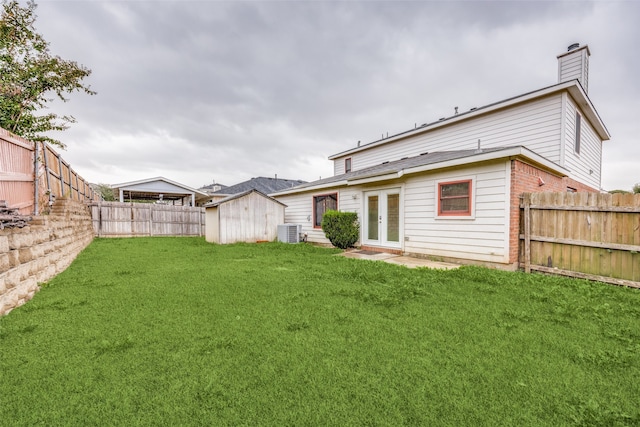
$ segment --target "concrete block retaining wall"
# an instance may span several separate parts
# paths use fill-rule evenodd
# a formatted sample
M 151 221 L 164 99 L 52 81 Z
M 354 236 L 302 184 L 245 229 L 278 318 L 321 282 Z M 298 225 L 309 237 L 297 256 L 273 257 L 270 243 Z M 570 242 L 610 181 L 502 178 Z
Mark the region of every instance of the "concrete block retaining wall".
M 21 229 L 8 229 L 0 230 L 0 316 L 7 314 L 12 310 L 30 300 L 39 289 L 39 284 L 48 281 L 68 267 L 75 258 L 94 238 L 91 214 L 87 206 L 80 202 L 60 197 L 54 204 L 49 215 L 35 217 L 28 226 Z

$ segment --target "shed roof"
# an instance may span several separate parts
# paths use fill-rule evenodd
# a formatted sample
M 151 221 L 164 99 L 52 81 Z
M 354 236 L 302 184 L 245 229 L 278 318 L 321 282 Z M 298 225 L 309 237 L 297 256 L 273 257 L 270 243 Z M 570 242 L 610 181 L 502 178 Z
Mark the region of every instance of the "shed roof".
M 287 207 L 285 204 L 259 191 L 254 189 L 250 189 L 241 193 L 231 195 L 223 199 L 218 200 L 204 205 L 205 208 L 216 207 L 220 205 L 246 196 L 252 193 L 256 193 L 256 194 L 281 205 Z

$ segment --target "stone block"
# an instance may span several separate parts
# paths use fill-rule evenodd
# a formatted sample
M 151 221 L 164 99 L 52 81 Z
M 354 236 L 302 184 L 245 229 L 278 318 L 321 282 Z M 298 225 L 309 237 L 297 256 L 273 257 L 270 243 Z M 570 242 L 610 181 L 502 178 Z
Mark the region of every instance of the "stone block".
M 50 234 L 48 230 L 44 229 L 43 229 L 34 233 L 35 237 L 35 241 L 34 244 L 42 244 L 50 241 Z
M 38 245 L 42 247 L 43 255 L 46 255 L 54 251 L 55 249 L 55 242 L 51 241 L 46 241 L 40 245 Z
M 40 280 L 41 283 L 46 282 L 47 282 L 53 278 L 57 273 L 56 269 L 55 264 L 50 264 L 44 271 L 44 277 L 46 277 L 42 280 Z
M 9 310 L 10 310 L 16 307 L 18 303 L 19 298 L 18 297 L 17 292 L 10 292 L 3 295 L 0 299 L 0 306 L 3 306 L 3 308 L 6 315 L 8 309 Z
M 0 273 L 2 273 L 8 271 L 11 267 L 11 263 L 10 258 L 8 253 L 3 253 L 1 254 L 0 255 Z
M 30 225 L 35 226 L 46 226 L 47 224 L 48 219 L 46 217 L 42 216 L 36 216 L 31 220 Z
M 34 259 L 33 249 L 30 247 L 25 247 L 27 248 L 23 248 L 19 249 L 19 260 L 21 264 L 25 264 L 29 262 Z
M 12 289 L 16 287 L 20 282 L 21 281 L 20 277 L 20 273 L 16 269 L 12 269 L 7 272 L 5 276 L 5 285 L 7 289 Z
M 11 239 L 9 239 L 10 249 L 21 249 L 27 247 L 33 246 L 34 239 L 31 233 L 26 229 L 21 229 L 13 234 Z
M 9 245 L 9 237 L 5 235 L 0 235 L 0 253 L 5 253 L 9 251 L 10 250 Z
M 9 256 L 10 268 L 14 268 L 20 265 L 19 254 L 19 250 L 11 250 L 7 255 Z
M 33 259 L 37 259 L 44 256 L 45 252 L 42 244 L 39 244 L 32 246 L 31 251 L 32 249 L 32 255 Z
M 48 256 L 50 265 L 51 264 L 55 264 L 62 258 L 63 254 L 61 250 L 55 250 L 57 251 L 53 252 Z

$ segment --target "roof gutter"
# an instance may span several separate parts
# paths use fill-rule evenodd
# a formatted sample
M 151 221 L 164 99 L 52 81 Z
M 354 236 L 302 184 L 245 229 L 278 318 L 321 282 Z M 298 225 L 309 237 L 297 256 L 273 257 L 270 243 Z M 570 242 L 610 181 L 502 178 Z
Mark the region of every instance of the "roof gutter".
M 400 170 L 400 171 L 378 175 L 374 175 L 367 177 L 357 177 L 353 179 L 347 179 L 347 185 L 357 185 L 366 183 L 383 181 L 401 178 L 405 174 L 404 170 Z
M 332 187 L 340 187 L 387 181 L 401 178 L 406 175 L 428 172 L 443 169 L 456 167 L 494 160 L 522 158 L 527 160 L 528 162 L 553 174 L 561 177 L 569 175 L 569 170 L 537 154 L 523 146 L 507 148 L 502 150 L 476 154 L 472 156 L 463 157 L 446 161 L 419 166 L 399 170 L 395 172 L 379 174 L 332 182 L 275 193 L 271 196 L 278 196 L 312 191 L 317 190 L 325 190 Z
M 455 167 L 467 164 L 482 162 L 507 158 L 523 157 L 528 159 L 532 162 L 550 172 L 563 176 L 568 176 L 569 172 L 568 170 L 524 147 L 520 146 L 498 151 L 494 151 L 482 154 L 478 154 L 471 157 L 465 157 L 437 163 L 410 168 L 404 170 L 404 174 L 411 174 L 425 172 L 440 169 Z
M 288 190 L 284 190 L 274 193 L 269 194 L 270 197 L 275 197 L 292 194 L 300 193 L 333 187 L 336 187 L 348 185 L 348 180 L 342 180 L 340 181 L 336 181 L 325 184 L 320 184 L 299 188 L 295 188 Z

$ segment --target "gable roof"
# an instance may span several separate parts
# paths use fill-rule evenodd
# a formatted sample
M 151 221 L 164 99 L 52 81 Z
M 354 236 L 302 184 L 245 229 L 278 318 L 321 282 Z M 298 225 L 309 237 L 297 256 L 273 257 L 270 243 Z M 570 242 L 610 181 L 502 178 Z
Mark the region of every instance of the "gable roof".
M 522 146 L 506 147 L 485 148 L 478 150 L 462 150 L 425 153 L 395 161 L 385 162 L 381 164 L 300 185 L 294 188 L 273 194 L 275 196 L 317 190 L 330 187 L 345 186 L 396 179 L 400 178 L 405 175 L 433 170 L 513 157 L 521 157 L 555 174 L 562 176 L 568 176 L 568 170 Z
M 193 194 L 199 197 L 205 197 L 208 195 L 203 192 L 163 177 L 156 177 L 146 179 L 111 185 L 112 189 L 119 189 L 141 193 L 156 194 L 154 193 L 173 194 L 183 195 L 186 194 Z
M 375 141 L 329 156 L 329 161 L 345 156 L 402 139 L 424 133 L 459 122 L 464 121 L 502 109 L 542 97 L 567 91 L 579 106 L 586 117 L 602 140 L 609 140 L 611 136 L 592 103 L 578 80 L 571 80 L 513 97 L 464 112 L 430 123 L 426 123 L 419 127 L 385 138 Z
M 216 207 L 227 202 L 244 197 L 252 193 L 255 193 L 267 199 L 277 203 L 285 207 L 288 207 L 285 204 L 255 189 L 251 189 L 244 192 L 232 195 L 227 197 L 223 199 L 208 203 L 204 205 L 205 208 L 210 207 Z
M 294 180 L 266 177 L 256 177 L 246 181 L 227 187 L 212 193 L 212 195 L 231 195 L 245 192 L 251 190 L 256 190 L 261 193 L 266 194 L 270 194 L 297 186 L 306 183 L 306 181 L 300 180 Z

